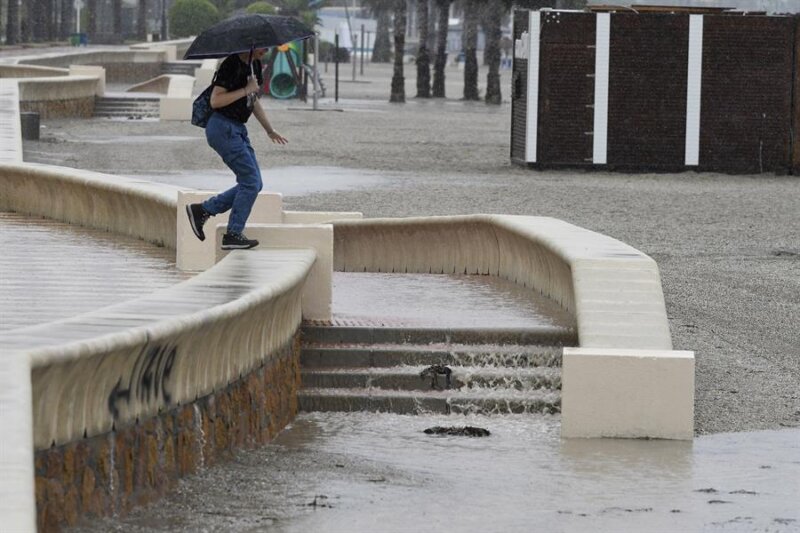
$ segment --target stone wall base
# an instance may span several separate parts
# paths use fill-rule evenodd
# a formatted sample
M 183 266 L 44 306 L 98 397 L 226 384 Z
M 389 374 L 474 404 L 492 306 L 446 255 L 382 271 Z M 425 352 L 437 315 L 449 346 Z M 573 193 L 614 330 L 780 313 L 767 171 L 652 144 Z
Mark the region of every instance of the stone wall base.
M 95 96 L 93 95 L 88 97 L 69 99 L 38 101 L 24 101 L 20 102 L 20 110 L 24 112 L 34 112 L 39 113 L 41 119 L 64 118 L 90 118 L 94 115 L 95 101 Z
M 129 427 L 119 428 L 107 434 L 35 452 L 37 523 L 39 531 L 57 531 L 63 526 L 76 524 L 81 520 L 94 517 L 127 514 L 132 508 L 158 499 L 170 490 L 178 479 L 230 457 L 237 448 L 251 448 L 267 443 L 291 421 L 297 412 L 297 394 L 300 384 L 299 359 L 299 333 L 292 342 L 261 367 L 222 390 Z

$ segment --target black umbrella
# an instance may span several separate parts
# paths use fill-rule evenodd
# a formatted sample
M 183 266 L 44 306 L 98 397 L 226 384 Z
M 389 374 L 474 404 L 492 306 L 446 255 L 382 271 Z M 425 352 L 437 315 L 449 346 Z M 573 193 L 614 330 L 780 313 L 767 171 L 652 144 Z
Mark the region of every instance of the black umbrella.
M 202 32 L 193 42 L 182 59 L 198 59 L 223 57 L 236 53 L 246 52 L 256 48 L 265 48 L 282 45 L 289 42 L 303 39 L 313 36 L 314 32 L 301 22 L 294 18 L 285 16 L 254 14 L 249 14 L 230 18 L 216 24 Z

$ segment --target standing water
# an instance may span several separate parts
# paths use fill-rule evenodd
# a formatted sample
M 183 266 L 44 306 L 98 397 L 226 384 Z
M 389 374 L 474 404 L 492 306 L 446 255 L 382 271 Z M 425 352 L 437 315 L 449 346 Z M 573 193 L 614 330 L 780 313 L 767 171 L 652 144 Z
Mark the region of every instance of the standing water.
M 349 532 L 464 531 L 508 532 L 553 531 L 799 531 L 800 527 L 800 431 L 793 430 L 701 436 L 691 442 L 628 440 L 560 440 L 557 415 L 448 416 L 436 415 L 416 416 L 362 413 L 315 413 L 302 415 L 272 443 L 256 451 L 241 452 L 228 464 L 216 466 L 182 482 L 167 499 L 119 520 L 105 519 L 77 531 Z M 425 428 L 456 423 L 490 429 L 489 438 L 426 436 Z

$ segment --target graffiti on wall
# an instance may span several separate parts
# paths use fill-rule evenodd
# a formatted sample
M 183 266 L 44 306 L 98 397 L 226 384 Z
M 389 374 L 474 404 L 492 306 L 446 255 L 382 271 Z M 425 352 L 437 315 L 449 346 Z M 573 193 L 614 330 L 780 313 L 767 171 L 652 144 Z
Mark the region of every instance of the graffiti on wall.
M 132 371 L 126 380 L 121 375 L 108 397 L 108 408 L 114 419 L 118 419 L 120 412 L 120 407 L 123 403 L 128 404 L 133 400 L 144 403 L 163 401 L 164 404 L 170 404 L 172 397 L 169 386 L 169 381 L 176 358 L 177 348 L 168 346 L 153 346 L 144 348 L 137 357 Z

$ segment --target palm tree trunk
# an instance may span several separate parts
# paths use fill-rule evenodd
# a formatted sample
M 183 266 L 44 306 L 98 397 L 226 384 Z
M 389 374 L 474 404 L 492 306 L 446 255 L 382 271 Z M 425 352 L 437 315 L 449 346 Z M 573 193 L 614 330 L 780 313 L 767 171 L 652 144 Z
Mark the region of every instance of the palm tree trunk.
M 479 100 L 478 77 L 477 45 L 478 39 L 478 23 L 480 16 L 479 10 L 480 8 L 476 0 L 467 0 L 465 5 L 464 22 L 465 46 L 464 85 L 464 91 L 463 96 L 465 100 Z
M 122 0 L 112 0 L 113 24 L 113 32 L 120 40 L 121 43 L 124 39 L 122 35 Z
M 445 70 L 447 59 L 447 43 L 450 0 L 436 0 L 438 12 L 437 47 L 434 68 L 433 93 L 433 97 L 445 97 Z
M 33 6 L 29 3 L 24 3 L 21 5 L 20 16 L 20 42 L 24 43 L 31 42 L 32 38 L 32 22 L 31 24 Z
M 91 39 L 97 32 L 97 6 L 98 8 L 97 0 L 87 0 L 86 4 L 87 22 L 85 31 Z
M 391 89 L 390 102 L 399 103 L 404 103 L 405 99 L 403 63 L 404 56 L 406 25 L 407 10 L 406 7 L 406 0 L 395 0 L 394 23 L 394 70 L 391 85 Z
M 381 7 L 376 10 L 377 26 L 375 40 L 373 49 L 372 62 L 381 63 L 387 63 L 391 61 L 391 42 L 389 37 L 390 15 L 390 11 L 385 7 Z
M 428 49 L 428 41 L 429 37 L 428 30 L 428 20 L 429 16 L 428 5 L 428 0 L 417 0 L 419 37 L 419 48 L 416 61 L 417 67 L 417 98 L 430 98 L 430 57 Z
M 46 25 L 47 21 L 46 6 L 45 0 L 32 0 L 30 4 L 30 8 L 26 10 L 26 18 L 30 33 L 31 39 L 36 42 L 46 40 Z
M 494 104 L 498 105 L 502 103 L 502 99 L 499 70 L 500 62 L 500 42 L 502 38 L 502 18 L 505 12 L 503 0 L 495 0 L 490 5 L 484 17 L 485 22 L 484 26 L 486 37 L 486 41 L 485 60 L 488 67 L 486 95 L 486 104 Z
M 20 34 L 19 27 L 19 0 L 9 0 L 8 3 L 7 19 L 6 34 L 6 44 L 10 45 L 14 45 L 18 43 Z
M 61 40 L 65 40 L 68 39 L 74 27 L 73 18 L 73 3 L 68 0 L 61 0 L 61 14 L 59 35 Z
M 137 25 L 137 36 L 139 40 L 145 41 L 147 38 L 147 0 L 139 0 L 138 4 Z

